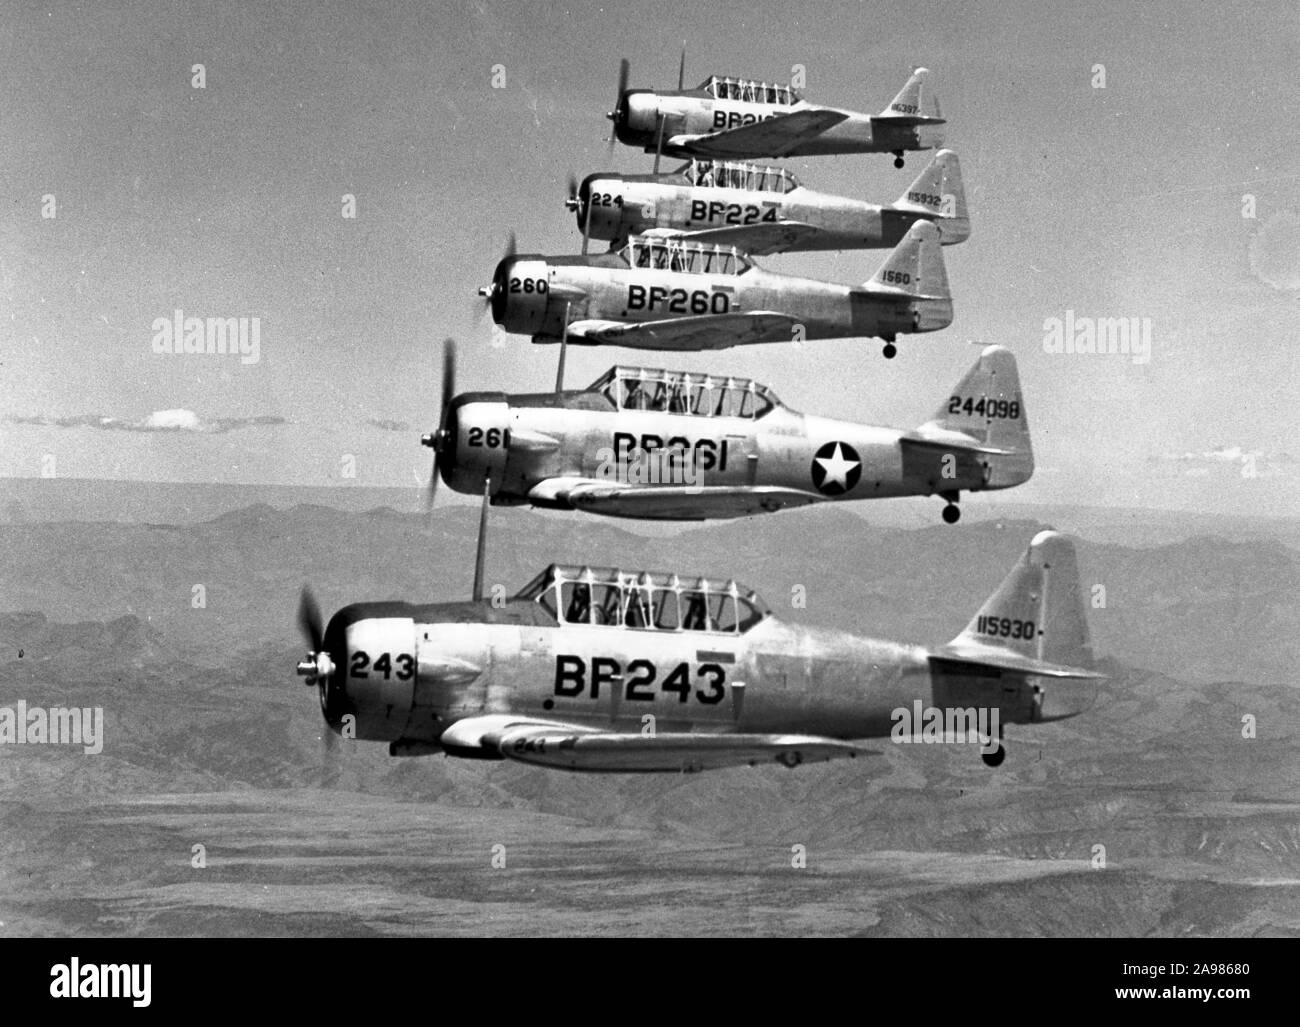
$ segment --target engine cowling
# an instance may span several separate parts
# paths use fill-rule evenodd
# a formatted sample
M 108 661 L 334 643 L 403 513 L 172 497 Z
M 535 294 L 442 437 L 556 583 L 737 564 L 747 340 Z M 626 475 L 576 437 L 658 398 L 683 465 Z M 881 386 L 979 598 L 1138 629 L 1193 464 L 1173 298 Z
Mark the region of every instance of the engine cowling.
M 507 332 L 528 335 L 534 335 L 555 329 L 556 312 L 549 302 L 550 269 L 545 259 L 537 255 L 521 255 L 504 258 L 499 264 L 494 274 L 490 297 L 493 320 Z
M 490 476 L 490 494 L 495 495 L 500 489 L 504 480 L 510 445 L 510 410 L 505 393 L 464 393 L 455 399 L 448 409 L 443 438 L 439 442 L 438 465 L 439 473 L 446 485 L 462 493 L 482 494 L 485 476 Z

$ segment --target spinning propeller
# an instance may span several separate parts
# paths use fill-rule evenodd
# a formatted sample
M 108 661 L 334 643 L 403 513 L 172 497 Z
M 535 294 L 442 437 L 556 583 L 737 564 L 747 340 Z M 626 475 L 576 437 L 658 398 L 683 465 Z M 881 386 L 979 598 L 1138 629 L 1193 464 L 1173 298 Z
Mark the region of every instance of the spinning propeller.
M 614 109 L 605 116 L 614 123 L 615 129 L 609 138 L 608 152 L 612 154 L 616 137 L 616 131 L 619 120 L 624 112 L 623 104 L 629 81 L 630 67 L 629 61 L 625 58 L 620 60 L 618 84 L 618 91 L 616 95 L 616 103 Z
M 439 478 L 438 458 L 448 447 L 450 435 L 448 427 L 448 412 L 455 394 L 456 344 L 452 338 L 446 338 L 443 345 L 442 389 L 439 426 L 435 433 L 421 435 L 421 444 L 433 450 L 432 468 L 426 494 L 426 510 L 431 511 L 435 500 Z
M 506 264 L 517 255 L 517 241 L 513 229 L 507 236 L 506 247 L 502 258 L 499 262 L 490 285 L 479 288 L 478 295 L 484 298 L 484 305 L 477 310 L 476 317 L 481 320 L 482 315 L 490 306 L 493 310 L 494 316 L 499 322 L 501 313 L 497 306 L 504 303 L 507 275 Z

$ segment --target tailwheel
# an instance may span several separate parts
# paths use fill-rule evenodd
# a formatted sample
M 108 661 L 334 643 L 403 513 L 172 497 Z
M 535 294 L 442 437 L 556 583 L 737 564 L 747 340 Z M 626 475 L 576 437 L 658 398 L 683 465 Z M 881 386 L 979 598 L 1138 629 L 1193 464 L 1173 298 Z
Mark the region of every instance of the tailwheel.
M 985 752 L 981 754 L 981 758 L 985 765 L 991 768 L 996 768 L 1002 765 L 1006 757 L 1006 747 L 999 741 L 996 749 L 991 752 Z
M 961 515 L 959 507 L 956 505 L 959 499 L 959 492 L 955 491 L 939 492 L 940 497 L 946 500 L 947 504 L 942 512 L 942 518 L 945 523 L 950 524 L 954 524 L 958 522 Z
M 893 151 L 895 159 L 894 160 L 894 164 L 895 168 L 900 169 L 904 167 L 904 160 L 903 151 L 899 150 L 897 151 Z
M 893 336 L 885 336 L 885 344 L 883 348 L 883 354 L 886 359 L 892 359 L 896 356 L 897 350 L 895 345 Z

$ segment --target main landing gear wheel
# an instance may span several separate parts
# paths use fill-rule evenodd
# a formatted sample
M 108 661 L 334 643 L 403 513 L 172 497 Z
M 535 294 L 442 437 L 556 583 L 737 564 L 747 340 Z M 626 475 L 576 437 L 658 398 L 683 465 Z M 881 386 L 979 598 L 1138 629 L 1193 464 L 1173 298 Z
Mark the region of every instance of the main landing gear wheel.
M 900 169 L 904 167 L 904 162 L 903 151 L 893 151 L 895 158 L 893 163 L 895 168 Z
M 1006 748 L 1000 741 L 993 752 L 982 753 L 981 758 L 985 765 L 991 768 L 996 768 L 1003 764 L 1006 757 Z
M 886 337 L 883 349 L 883 354 L 886 359 L 892 359 L 896 356 L 897 350 L 892 337 Z
M 942 512 L 943 521 L 948 524 L 954 524 L 958 522 L 960 518 L 960 510 L 957 505 L 960 494 L 958 490 L 940 491 L 939 496 L 946 501 L 947 504 Z

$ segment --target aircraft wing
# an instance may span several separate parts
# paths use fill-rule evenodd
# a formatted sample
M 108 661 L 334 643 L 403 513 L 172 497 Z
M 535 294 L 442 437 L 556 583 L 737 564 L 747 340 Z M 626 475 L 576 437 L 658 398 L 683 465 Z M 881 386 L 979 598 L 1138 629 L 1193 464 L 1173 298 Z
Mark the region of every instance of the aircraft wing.
M 644 349 L 688 351 L 723 349 L 738 345 L 793 340 L 796 318 L 770 310 L 694 316 L 651 322 L 627 323 L 605 320 L 579 320 L 568 326 L 569 342 L 613 345 Z
M 761 256 L 782 252 L 819 233 L 821 229 L 803 222 L 786 220 L 748 225 L 731 225 L 694 231 L 676 231 L 660 229 L 652 229 L 642 234 L 646 237 L 668 237 L 708 245 L 717 245 L 735 248 L 744 253 Z
M 698 155 L 722 158 L 742 158 L 754 156 L 783 156 L 796 147 L 817 137 L 834 125 L 843 121 L 849 116 L 846 112 L 827 109 L 807 109 L 712 134 L 678 134 L 667 140 L 669 146 Z
M 530 499 L 543 505 L 562 504 L 584 511 L 608 516 L 653 519 L 698 520 L 709 518 L 735 518 L 806 505 L 820 501 L 824 497 L 801 490 L 764 486 L 725 486 L 631 485 L 596 479 L 572 478 L 558 478 L 538 483 L 529 493 Z

